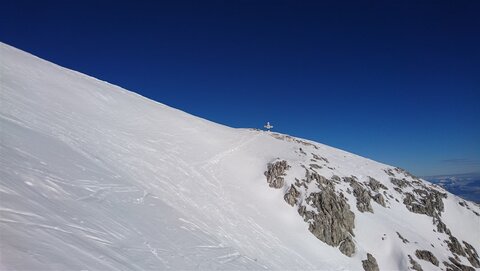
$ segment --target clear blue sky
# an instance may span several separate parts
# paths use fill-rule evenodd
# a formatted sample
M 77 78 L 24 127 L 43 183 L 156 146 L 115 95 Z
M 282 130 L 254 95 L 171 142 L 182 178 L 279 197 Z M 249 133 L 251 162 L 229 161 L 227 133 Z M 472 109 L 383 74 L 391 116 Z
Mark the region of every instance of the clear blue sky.
M 0 39 L 4 42 L 61 65 L 113 83 L 158 101 L 210 120 L 235 127 L 261 127 L 266 120 L 273 123 L 277 131 L 311 139 L 383 162 L 403 167 L 418 175 L 454 174 L 480 171 L 480 1 L 260 1 L 256 0 L 186 1 L 181 0 L 119 3 L 123 1 L 16 1 L 1 3 Z

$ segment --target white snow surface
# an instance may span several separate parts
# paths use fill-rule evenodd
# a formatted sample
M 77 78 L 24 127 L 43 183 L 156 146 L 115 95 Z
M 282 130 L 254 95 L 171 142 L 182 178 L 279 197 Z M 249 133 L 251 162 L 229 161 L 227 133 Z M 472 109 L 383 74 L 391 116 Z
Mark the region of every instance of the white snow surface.
M 1 76 L 0 121 L 0 270 L 139 270 L 190 269 L 363 270 L 361 262 L 369 252 L 376 258 L 381 270 L 404 270 L 410 267 L 407 255 L 411 255 L 426 270 L 443 269 L 414 257 L 416 248 L 429 250 L 442 262 L 451 256 L 445 243 L 446 235 L 435 232 L 431 216 L 409 213 L 384 170 L 393 167 L 315 142 L 305 145 L 292 140 L 278 140 L 281 135 L 250 129 L 236 129 L 217 124 L 155 102 L 116 86 L 56 65 L 2 43 L 0 47 Z M 283 198 L 287 185 L 294 182 L 294 176 L 304 176 L 301 165 L 308 163 L 312 152 L 328 159 L 330 168 L 323 167 L 319 172 L 325 177 L 354 175 L 362 182 L 370 176 L 384 184 L 400 202 L 390 199 L 386 208 L 372 202 L 374 213 L 360 213 L 355 206 L 355 197 L 344 193 L 355 216 L 355 241 L 357 250 L 353 257 L 344 256 L 338 249 L 322 242 L 309 232 L 308 225 Z M 469 201 L 469 210 L 458 204 L 462 199 L 436 187 L 440 191 L 447 193 L 442 219 L 457 238 L 468 242 L 480 252 L 480 219 L 472 211 L 480 212 L 479 207 Z M 279 159 L 287 161 L 292 167 L 288 172 L 285 189 L 270 189 L 264 175 L 268 163 Z M 398 231 L 411 243 L 405 244 L 396 236 Z M 466 258 L 460 257 L 462 264 L 469 264 Z M 347 184 L 337 188 L 346 191 Z M 308 155 L 299 154 L 299 147 Z

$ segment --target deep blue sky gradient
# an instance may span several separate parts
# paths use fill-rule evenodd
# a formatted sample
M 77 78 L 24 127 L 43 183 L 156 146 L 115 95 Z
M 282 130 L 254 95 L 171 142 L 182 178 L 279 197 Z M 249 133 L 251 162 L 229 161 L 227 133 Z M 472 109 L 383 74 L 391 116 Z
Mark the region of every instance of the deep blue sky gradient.
M 0 40 L 58 64 L 116 84 L 150 98 L 207 119 L 234 127 L 261 127 L 266 120 L 271 121 L 277 131 L 314 140 L 380 161 L 403 167 L 418 175 L 432 175 L 480 172 L 480 1 L 218 1 L 128 1 L 20 1 L 1 3 Z

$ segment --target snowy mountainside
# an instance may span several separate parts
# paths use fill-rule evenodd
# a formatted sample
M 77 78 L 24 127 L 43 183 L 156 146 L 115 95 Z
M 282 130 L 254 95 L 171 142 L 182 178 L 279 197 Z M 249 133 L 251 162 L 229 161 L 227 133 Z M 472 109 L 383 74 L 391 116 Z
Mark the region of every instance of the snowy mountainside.
M 0 44 L 1 105 L 0 110 L 0 266 L 2 270 L 68 270 L 248 269 L 397 270 L 480 270 L 477 253 L 480 249 L 480 207 L 460 198 L 405 171 L 321 144 L 280 134 L 247 129 L 235 129 L 213 123 L 155 102 L 113 85 L 61 67 L 4 44 Z

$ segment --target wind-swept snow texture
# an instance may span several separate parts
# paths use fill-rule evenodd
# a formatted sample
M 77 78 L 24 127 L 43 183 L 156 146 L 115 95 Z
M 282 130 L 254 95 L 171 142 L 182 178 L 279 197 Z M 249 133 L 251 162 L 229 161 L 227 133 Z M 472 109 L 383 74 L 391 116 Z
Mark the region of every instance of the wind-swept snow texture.
M 158 103 L 113 85 L 58 66 L 4 44 L 0 44 L 1 80 L 0 129 L 0 270 L 150 270 L 173 269 L 285 269 L 360 270 L 377 267 L 381 270 L 405 270 L 414 266 L 430 270 L 473 266 L 480 250 L 480 226 L 479 207 L 398 169 L 327 146 L 278 134 L 248 129 L 234 129 L 210 122 Z M 327 244 L 328 232 L 319 232 L 321 215 L 329 217 L 327 206 L 319 206 L 329 200 L 344 201 L 345 214 L 354 214 L 354 225 L 347 223 L 339 238 Z M 276 161 L 286 161 L 288 166 L 280 177 L 282 186 L 270 187 L 264 172 Z M 371 177 L 381 184 L 367 185 Z M 436 266 L 431 254 L 439 261 Z

